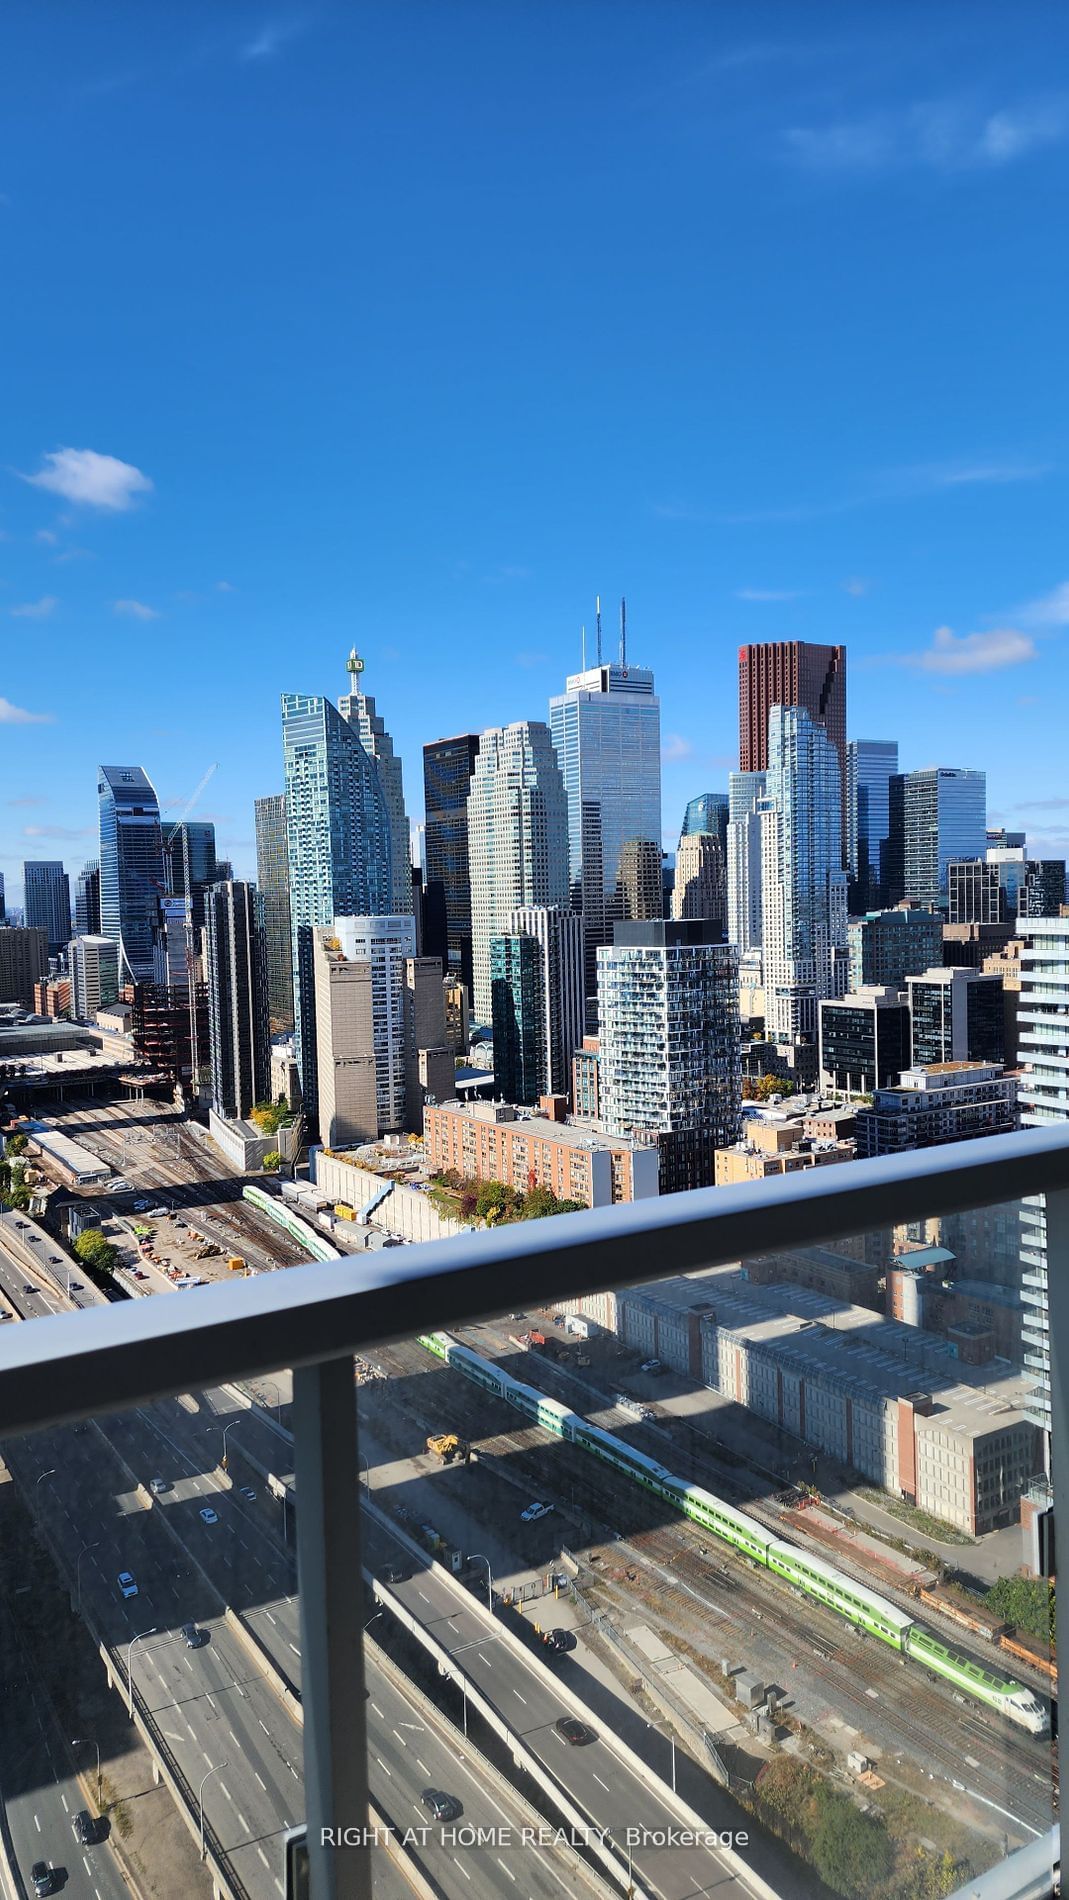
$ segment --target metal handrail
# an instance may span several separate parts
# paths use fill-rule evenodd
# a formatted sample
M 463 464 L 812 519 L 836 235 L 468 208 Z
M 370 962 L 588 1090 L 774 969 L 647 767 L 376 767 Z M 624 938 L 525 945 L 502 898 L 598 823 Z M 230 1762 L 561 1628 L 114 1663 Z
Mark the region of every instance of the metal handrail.
M 549 1302 L 662 1278 L 743 1258 L 1069 1187 L 1069 1127 L 1058 1126 L 951 1144 L 896 1157 L 840 1164 L 745 1184 L 701 1190 L 457 1236 L 444 1240 L 185 1291 L 172 1297 L 125 1302 L 8 1329 L 0 1337 L 0 1433 L 18 1432 L 217 1383 L 330 1360 L 418 1331 L 459 1324 L 519 1304 Z

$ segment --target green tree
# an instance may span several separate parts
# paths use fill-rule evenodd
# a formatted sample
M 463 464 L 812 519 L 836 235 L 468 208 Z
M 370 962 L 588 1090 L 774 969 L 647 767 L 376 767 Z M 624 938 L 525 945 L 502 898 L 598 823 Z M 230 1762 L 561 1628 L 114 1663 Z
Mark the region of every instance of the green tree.
M 828 1886 L 848 1899 L 872 1893 L 877 1884 L 890 1872 L 893 1860 L 893 1848 L 885 1830 L 880 1824 L 861 1812 L 846 1798 L 831 1793 L 822 1804 L 812 1844 L 813 1861 L 817 1871 Z
M 264 1156 L 262 1162 L 262 1168 L 264 1172 L 270 1172 L 276 1170 L 280 1165 L 282 1157 L 278 1150 L 270 1150 Z
M 113 1273 L 117 1258 L 117 1250 L 100 1229 L 88 1228 L 80 1233 L 74 1243 L 74 1252 L 92 1273 L 108 1278 Z
M 1056 1642 L 1055 1593 L 1054 1585 L 1047 1579 L 1012 1576 L 998 1579 L 989 1592 L 986 1601 L 987 1605 L 1016 1628 L 1052 1645 Z
M 4 1160 L 0 1165 L 0 1202 L 21 1211 L 29 1208 L 31 1196 L 29 1187 L 25 1178 L 25 1167 L 20 1163 L 10 1163 Z
M 19 1155 L 26 1152 L 28 1145 L 28 1138 L 22 1132 L 16 1132 L 6 1138 L 5 1143 L 6 1152 L 13 1155 Z

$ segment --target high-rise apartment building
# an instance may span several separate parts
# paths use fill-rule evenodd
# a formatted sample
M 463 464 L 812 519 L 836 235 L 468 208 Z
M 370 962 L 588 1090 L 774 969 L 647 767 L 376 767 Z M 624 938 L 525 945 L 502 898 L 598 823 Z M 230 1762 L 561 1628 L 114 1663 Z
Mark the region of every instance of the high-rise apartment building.
M 916 907 L 898 906 L 889 910 L 877 911 L 849 921 L 847 931 L 850 988 L 854 990 L 871 985 L 902 987 L 908 976 L 918 974 L 939 963 L 943 953 L 943 922 L 940 913 Z
M 424 953 L 439 956 L 449 973 L 459 977 L 472 997 L 472 915 L 468 849 L 468 796 L 479 748 L 479 735 L 465 734 L 436 740 L 423 747 L 426 878 L 424 888 Z
M 255 1105 L 270 1095 L 270 1051 L 267 1010 L 266 954 L 262 907 L 254 885 L 232 881 L 215 885 L 207 892 L 203 936 L 205 977 L 208 999 L 212 1108 L 225 1121 L 243 1120 Z
M 6 926 L 0 930 L 0 1003 L 17 1003 L 27 1010 L 33 1010 L 35 984 L 48 974 L 48 937 L 46 928 Z
M 899 771 L 897 740 L 852 740 L 847 746 L 847 822 L 846 853 L 850 884 L 850 911 L 868 911 L 885 901 L 886 862 L 890 832 L 890 781 Z
M 180 821 L 164 836 L 164 853 L 169 893 L 174 897 L 189 901 L 191 928 L 197 932 L 203 927 L 205 916 L 205 899 L 207 891 L 218 879 L 214 822 L 208 821 L 187 821 Z
M 909 1005 L 904 992 L 896 986 L 872 984 L 860 987 L 839 998 L 822 999 L 819 1006 L 820 1072 L 822 1086 L 854 1095 L 869 1094 L 878 1087 L 890 1087 L 910 1064 L 911 1057 Z
M 6 899 L 4 877 L 3 873 L 0 873 L 0 923 L 6 922 Z
M 983 858 L 986 851 L 986 774 L 967 768 L 932 767 L 904 774 L 901 814 L 904 895 L 929 907 L 945 907 L 948 900 L 948 865 L 954 860 Z
M 159 901 L 167 890 L 158 798 L 143 768 L 132 766 L 101 766 L 98 771 L 100 895 L 101 933 L 119 945 L 121 982 L 152 981 L 154 936 L 158 920 Z
M 715 1176 L 715 1150 L 737 1139 L 741 1106 L 740 1039 L 736 948 L 710 939 L 713 931 L 701 921 L 618 923 L 613 945 L 598 948 L 600 1121 L 608 1133 L 654 1141 L 659 1149 L 661 1193 L 713 1184 Z
M 571 907 L 582 912 L 584 924 L 587 1029 L 596 1029 L 597 947 L 612 941 L 614 922 L 628 916 L 628 902 L 655 918 L 663 914 L 660 893 L 661 808 L 660 707 L 651 670 L 627 664 L 622 642 L 620 663 L 599 664 L 567 678 L 565 691 L 550 700 L 550 725 L 567 799 L 568 859 Z M 639 842 L 656 850 L 658 899 L 654 906 L 651 881 L 637 877 L 639 867 L 653 862 L 632 848 Z M 631 886 L 625 887 L 625 847 L 631 845 L 626 864 Z
M 377 1139 L 379 1128 L 371 963 L 348 958 L 332 926 L 310 930 L 316 1019 L 317 1093 L 320 1134 L 326 1148 L 344 1148 Z
M 911 1066 L 958 1062 L 1003 1063 L 1005 1025 L 1001 975 L 960 967 L 934 968 L 906 980 L 911 1016 Z
M 670 915 L 675 919 L 708 918 L 725 927 L 727 922 L 727 885 L 724 849 L 718 836 L 707 831 L 682 834 L 677 851 Z
M 951 860 L 947 867 L 948 895 L 947 919 L 950 925 L 999 923 L 1005 915 L 1004 895 L 1001 884 L 998 866 L 979 859 Z
M 306 1108 L 311 1117 L 316 1109 L 317 1079 L 314 985 L 311 932 L 332 925 L 336 916 L 388 915 L 392 881 L 390 828 L 380 777 L 357 732 L 325 697 L 295 693 L 282 695 L 283 740 L 291 922 L 295 1044 Z
M 26 928 L 43 928 L 47 931 L 50 955 L 55 956 L 69 943 L 71 932 L 71 910 L 69 878 L 61 861 L 26 861 L 23 866 L 24 882 L 24 915 Z
M 492 1021 L 490 945 L 512 911 L 525 906 L 568 908 L 568 835 L 565 790 L 548 726 L 540 722 L 519 722 L 503 728 L 492 728 L 482 734 L 468 798 L 469 858 L 472 909 L 473 1015 L 480 1024 Z
M 839 765 L 840 813 L 840 846 L 844 851 L 848 833 L 847 804 L 848 779 L 846 701 L 846 647 L 793 641 L 747 645 L 739 648 L 740 771 L 764 771 L 770 760 L 769 715 L 773 706 L 804 708 L 813 722 L 824 729 L 834 749 Z
M 736 945 L 741 961 L 759 959 L 761 946 L 761 812 L 766 789 L 766 772 L 731 773 L 729 780 L 729 821 L 727 831 L 727 920 L 729 940 Z
M 620 872 L 621 915 L 623 919 L 641 921 L 663 918 L 665 888 L 662 866 L 663 855 L 660 846 L 652 840 L 637 838 L 625 840 L 621 849 Z
M 405 960 L 403 975 L 403 1003 L 406 1074 L 406 1127 L 413 1132 L 422 1132 L 424 1106 L 431 1100 L 436 1103 L 452 1099 L 455 1093 L 455 1059 L 447 1038 L 445 992 L 440 958 L 418 955 Z
M 378 1134 L 401 1130 L 407 1126 L 406 984 L 406 963 L 415 957 L 415 925 L 412 913 L 335 917 L 332 931 L 347 962 L 370 966 Z
M 491 943 L 491 978 L 495 1079 L 503 1100 L 534 1106 L 544 1094 L 569 1094 L 572 1056 L 582 1038 L 584 1014 L 584 969 L 582 920 L 577 914 L 557 908 L 527 906 L 509 912 L 501 935 Z
M 873 1158 L 968 1139 L 1012 1132 L 1016 1124 L 1016 1082 L 996 1063 L 953 1061 L 929 1067 L 919 1066 L 903 1071 L 896 1086 L 876 1089 L 872 1105 L 859 1109 L 855 1126 L 858 1159 Z
M 339 699 L 338 711 L 357 733 L 378 774 L 388 821 L 391 845 L 391 900 L 387 908 L 393 914 L 411 914 L 413 906 L 410 828 L 405 806 L 402 764 L 394 749 L 393 741 L 376 709 L 376 700 L 362 690 L 362 679 L 365 663 L 354 647 L 349 653 L 346 664 L 351 690 Z
M 100 934 L 100 869 L 98 861 L 92 860 L 84 865 L 76 880 L 74 895 L 74 934 L 84 936 Z
M 838 756 L 829 734 L 804 708 L 773 706 L 770 712 L 766 797 L 761 817 L 762 956 L 767 1030 L 770 1041 L 817 1041 L 819 999 L 843 994 L 846 988 L 847 886 L 842 864 L 841 811 Z
M 290 906 L 289 864 L 285 794 L 274 794 L 257 799 L 254 806 L 258 889 L 263 903 L 266 943 L 269 1016 L 273 1034 L 294 1028 L 292 936 Z
M 1018 1020 L 1019 1046 L 1023 1072 L 1019 1085 L 1020 1122 L 1030 1128 L 1069 1121 L 1069 917 L 1035 917 L 1021 923 L 1023 942 Z M 1029 1197 L 1020 1206 L 1021 1296 L 1025 1310 L 1022 1326 L 1025 1368 L 1037 1377 L 1031 1416 L 1049 1431 L 1051 1422 L 1051 1386 L 1048 1287 L 1047 1211 L 1045 1197 Z
M 88 934 L 72 938 L 69 952 L 72 984 L 72 1002 L 74 1016 L 81 1021 L 92 1022 L 98 1010 L 114 1002 L 118 996 L 119 982 L 119 961 L 117 944 L 97 934 Z
M 1030 861 L 1021 889 L 1018 914 L 1021 918 L 1057 917 L 1066 900 L 1066 863 L 1064 859 L 1045 859 Z

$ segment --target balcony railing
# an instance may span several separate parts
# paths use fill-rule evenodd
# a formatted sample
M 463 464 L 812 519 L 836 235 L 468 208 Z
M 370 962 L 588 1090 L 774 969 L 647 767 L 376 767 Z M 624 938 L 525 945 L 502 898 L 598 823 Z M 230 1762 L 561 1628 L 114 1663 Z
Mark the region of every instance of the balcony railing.
M 6 1328 L 0 1338 L 0 1438 L 292 1367 L 306 1803 L 313 1900 L 369 1900 L 369 1851 L 323 1846 L 324 1832 L 367 1814 L 366 1716 L 361 1684 L 361 1514 L 353 1508 L 361 1477 L 351 1359 L 379 1345 L 522 1306 L 542 1305 L 894 1226 L 1044 1194 L 1049 1272 L 1054 1466 L 1059 1516 L 1069 1526 L 1066 1443 L 1069 1376 L 1069 1129 L 1055 1127 L 539 1221 L 185 1292 L 179 1299 L 148 1298 Z M 1042 1893 L 1057 1856 L 1056 1830 L 1022 1856 L 1018 1879 L 1013 1856 L 969 1892 Z

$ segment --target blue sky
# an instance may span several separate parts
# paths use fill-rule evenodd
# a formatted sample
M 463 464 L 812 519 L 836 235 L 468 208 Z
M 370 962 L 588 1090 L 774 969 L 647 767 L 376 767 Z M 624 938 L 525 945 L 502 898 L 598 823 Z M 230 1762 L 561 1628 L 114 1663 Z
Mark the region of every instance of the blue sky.
M 1054 5 L 759 4 L 507 4 L 122 4 L 87 8 L 14 0 L 0 22 L 3 447 L 0 457 L 0 868 L 16 898 L 24 856 L 62 856 L 72 869 L 94 850 L 96 761 L 143 763 L 174 816 L 212 762 L 219 765 L 200 806 L 242 872 L 253 869 L 252 798 L 281 788 L 280 691 L 341 691 L 352 642 L 403 756 L 410 813 L 420 815 L 423 740 L 517 717 L 545 717 L 602 593 L 609 629 L 626 592 L 631 658 L 654 666 L 664 712 L 666 840 L 693 793 L 724 784 L 737 747 L 736 646 L 745 640 L 796 637 L 847 642 L 851 735 L 900 738 L 903 762 L 986 766 L 991 809 L 1059 855 L 1069 835 L 1065 746 L 1069 700 L 1064 208 L 1069 177 L 1069 18 Z

